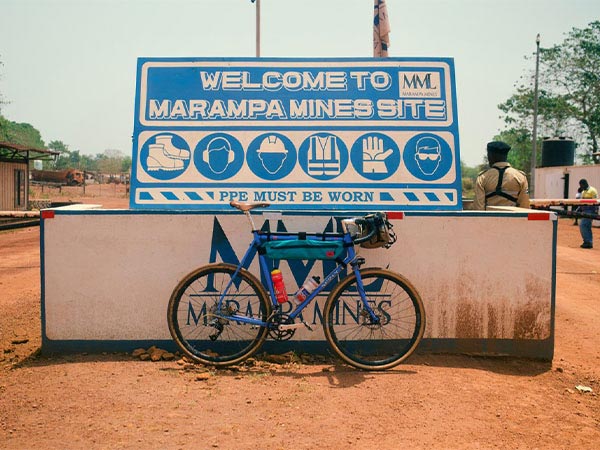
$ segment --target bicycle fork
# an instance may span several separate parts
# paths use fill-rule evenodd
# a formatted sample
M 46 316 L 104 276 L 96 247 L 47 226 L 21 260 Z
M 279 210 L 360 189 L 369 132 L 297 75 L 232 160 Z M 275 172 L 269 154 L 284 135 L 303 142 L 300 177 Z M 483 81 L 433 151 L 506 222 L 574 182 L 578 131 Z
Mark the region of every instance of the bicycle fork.
M 379 325 L 381 322 L 380 316 L 376 315 L 374 310 L 369 303 L 367 296 L 366 289 L 361 276 L 360 271 L 360 266 L 365 262 L 364 258 L 356 258 L 356 262 L 351 262 L 352 268 L 356 278 L 356 282 L 358 294 L 362 303 L 363 308 L 360 315 L 370 322 L 365 322 L 364 325 Z

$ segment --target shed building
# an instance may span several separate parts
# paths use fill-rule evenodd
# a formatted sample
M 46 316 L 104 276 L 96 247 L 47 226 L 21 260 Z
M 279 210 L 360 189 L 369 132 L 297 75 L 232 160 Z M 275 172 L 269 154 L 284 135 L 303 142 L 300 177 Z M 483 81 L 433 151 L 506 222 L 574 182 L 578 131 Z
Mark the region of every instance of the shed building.
M 0 142 L 0 211 L 24 211 L 28 209 L 29 199 L 29 162 L 35 160 L 42 160 L 55 159 L 59 154 L 59 152 L 43 149 L 39 149 L 21 145 L 5 142 Z

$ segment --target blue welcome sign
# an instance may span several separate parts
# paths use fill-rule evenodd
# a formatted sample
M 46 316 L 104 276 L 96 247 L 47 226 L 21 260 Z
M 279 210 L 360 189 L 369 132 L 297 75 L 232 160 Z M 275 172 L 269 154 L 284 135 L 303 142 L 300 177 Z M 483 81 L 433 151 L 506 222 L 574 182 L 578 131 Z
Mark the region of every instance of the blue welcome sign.
M 231 200 L 273 202 L 279 209 L 330 210 L 458 210 L 462 208 L 459 144 L 453 59 L 447 58 L 323 59 L 294 59 L 140 58 L 138 63 L 130 204 L 132 208 L 226 209 Z

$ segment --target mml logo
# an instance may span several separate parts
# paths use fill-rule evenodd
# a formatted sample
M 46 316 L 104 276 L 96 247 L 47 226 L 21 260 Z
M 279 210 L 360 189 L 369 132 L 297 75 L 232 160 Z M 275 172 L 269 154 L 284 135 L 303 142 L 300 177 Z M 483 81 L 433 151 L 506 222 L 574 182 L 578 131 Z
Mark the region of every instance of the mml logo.
M 418 73 L 413 73 L 412 76 L 408 76 L 408 74 L 403 74 L 403 81 L 402 88 L 405 89 L 427 89 L 425 90 L 437 89 L 437 86 L 432 86 L 431 73 L 427 73 L 423 76 Z

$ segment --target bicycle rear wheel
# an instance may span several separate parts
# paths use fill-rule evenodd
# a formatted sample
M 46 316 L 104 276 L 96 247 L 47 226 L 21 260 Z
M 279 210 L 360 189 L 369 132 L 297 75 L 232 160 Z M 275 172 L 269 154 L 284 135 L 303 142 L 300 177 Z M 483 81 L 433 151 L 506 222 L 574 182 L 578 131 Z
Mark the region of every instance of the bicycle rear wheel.
M 368 370 L 385 370 L 398 365 L 412 354 L 422 338 L 425 327 L 425 314 L 420 296 L 410 282 L 400 275 L 384 269 L 370 268 L 359 271 L 365 288 L 365 295 L 379 321 L 374 321 L 363 305 L 357 286 L 357 277 L 353 274 L 341 281 L 330 294 L 324 307 L 324 320 L 323 325 L 326 338 L 336 354 L 347 363 L 358 368 Z
M 173 338 L 182 352 L 195 361 L 214 366 L 225 366 L 238 363 L 247 358 L 257 351 L 267 337 L 268 328 L 228 319 L 227 316 L 234 314 L 266 321 L 271 312 L 271 306 L 266 292 L 259 281 L 248 270 L 241 269 L 231 284 L 225 297 L 219 307 L 219 300 L 235 274 L 237 267 L 231 264 L 219 263 L 202 267 L 189 274 L 180 282 L 171 295 L 167 314 L 169 329 Z

